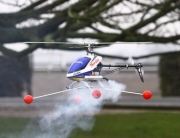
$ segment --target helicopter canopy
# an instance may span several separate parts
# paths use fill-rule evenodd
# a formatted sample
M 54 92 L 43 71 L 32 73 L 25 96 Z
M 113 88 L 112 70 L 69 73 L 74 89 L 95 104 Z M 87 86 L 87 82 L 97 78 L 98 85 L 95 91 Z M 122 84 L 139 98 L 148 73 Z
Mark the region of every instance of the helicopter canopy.
M 78 59 L 74 62 L 73 62 L 69 68 L 68 73 L 71 73 L 84 69 L 87 65 L 91 59 L 92 58 L 86 57 L 82 57 Z

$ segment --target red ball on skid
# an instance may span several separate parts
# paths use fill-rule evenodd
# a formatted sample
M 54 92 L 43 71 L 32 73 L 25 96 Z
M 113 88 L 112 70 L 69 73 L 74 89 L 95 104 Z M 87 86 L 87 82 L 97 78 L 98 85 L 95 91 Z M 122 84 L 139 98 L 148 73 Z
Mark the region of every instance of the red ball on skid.
M 31 104 L 33 101 L 33 97 L 30 95 L 26 95 L 24 98 L 24 102 L 27 104 Z
M 148 100 L 152 97 L 152 93 L 150 91 L 146 90 L 147 91 L 144 91 L 142 96 L 143 96 L 144 99 Z
M 95 90 L 92 92 L 92 96 L 96 99 L 100 98 L 101 96 L 101 92 L 99 90 Z
M 79 95 L 75 95 L 74 98 L 74 102 L 78 104 L 82 102 L 82 97 Z

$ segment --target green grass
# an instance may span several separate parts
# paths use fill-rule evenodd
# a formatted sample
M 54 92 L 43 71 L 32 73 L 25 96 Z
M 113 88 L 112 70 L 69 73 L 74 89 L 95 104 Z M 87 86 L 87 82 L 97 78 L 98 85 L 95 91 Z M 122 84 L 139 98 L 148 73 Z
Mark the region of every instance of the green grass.
M 173 113 L 152 113 L 145 112 L 147 113 L 140 113 L 126 114 L 106 115 L 100 115 L 96 117 L 96 123 L 94 127 L 91 131 L 87 132 L 78 130 L 71 138 L 123 138 L 172 138 L 176 138 L 180 137 L 180 115 L 178 112 L 177 114 Z
M 180 113 L 166 113 L 150 112 L 146 112 L 144 113 L 120 114 L 110 115 L 112 114 L 103 115 L 99 115 L 95 117 L 96 121 L 94 126 L 92 130 L 90 131 L 84 131 L 78 130 L 74 131 L 70 138 L 154 138 L 176 138 L 180 137 Z M 29 119 L 22 118 L 18 118 L 0 117 L 0 137 L 1 137 L 3 133 L 4 138 L 9 135 L 11 135 L 14 133 L 20 133 L 27 124 L 29 120 Z
M 16 133 L 22 131 L 27 124 L 29 119 L 23 118 L 6 117 L 0 117 L 0 136 L 2 135 L 6 135 Z

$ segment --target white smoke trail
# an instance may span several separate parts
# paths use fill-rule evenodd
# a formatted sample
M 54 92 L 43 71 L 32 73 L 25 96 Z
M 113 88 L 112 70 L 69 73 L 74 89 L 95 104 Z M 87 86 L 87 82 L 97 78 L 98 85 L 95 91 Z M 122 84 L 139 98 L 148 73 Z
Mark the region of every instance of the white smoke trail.
M 121 95 L 121 91 L 125 90 L 126 86 L 126 85 L 119 83 L 116 82 L 112 80 L 109 80 L 108 82 L 108 88 L 113 89 L 120 90 L 118 91 L 112 91 L 106 90 L 101 92 L 104 92 L 102 93 L 103 97 L 103 100 L 109 99 L 107 100 L 112 100 L 112 102 L 116 102 L 120 97 Z M 103 86 L 104 84 L 107 88 L 107 84 L 106 86 L 103 82 Z
M 115 82 L 111 80 L 104 82 L 100 82 L 103 84 L 97 84 L 97 82 L 88 85 L 92 86 L 92 90 L 97 89 L 101 91 L 101 97 L 98 99 L 94 99 L 92 95 L 92 91 L 89 88 L 72 91 L 70 93 L 68 98 L 64 101 L 67 101 L 57 105 L 56 106 L 54 110 L 54 111 L 47 114 L 39 121 L 38 126 L 36 123 L 36 127 L 30 126 L 29 127 L 23 134 L 26 138 L 68 138 L 75 129 L 79 129 L 87 131 L 91 130 L 94 124 L 94 115 L 99 112 L 100 112 L 104 100 L 110 100 L 113 102 L 117 101 L 120 96 L 121 92 L 121 90 L 125 90 L 126 85 Z M 106 87 L 107 88 L 119 90 L 120 91 L 112 91 L 106 90 L 102 88 L 102 85 Z M 76 87 L 84 85 L 81 83 L 77 83 Z M 79 99 L 74 99 L 77 95 Z

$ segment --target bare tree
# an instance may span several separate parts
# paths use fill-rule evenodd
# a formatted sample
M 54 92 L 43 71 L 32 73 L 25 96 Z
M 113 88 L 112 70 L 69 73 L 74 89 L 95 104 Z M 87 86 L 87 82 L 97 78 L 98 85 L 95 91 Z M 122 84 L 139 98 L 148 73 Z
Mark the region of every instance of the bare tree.
M 70 1 L 62 0 L 47 0 L 25 1 L 24 3 L 20 3 L 16 0 L 12 3 L 8 3 L 4 0 L 1 0 L 2 3 L 20 7 L 18 11 L 10 13 L 0 13 L 0 51 L 6 55 L 6 56 L 18 58 L 22 57 L 32 52 L 38 48 L 51 49 L 64 49 L 69 50 L 67 46 L 61 45 L 33 44 L 26 49 L 20 52 L 16 52 L 5 47 L 4 46 L 5 43 L 11 43 L 27 41 L 68 41 L 69 39 L 88 38 L 98 41 L 106 41 L 110 42 L 121 41 L 133 42 L 138 41 L 150 41 L 156 43 L 167 43 L 180 44 L 180 1 L 178 0 L 102 0 L 68 0 Z M 85 48 L 80 48 L 78 49 L 70 49 L 73 50 L 82 50 Z
M 179 44 L 180 32 L 179 26 L 180 12 L 180 2 L 177 0 L 158 0 L 154 1 L 150 0 L 145 1 L 141 0 L 93 0 L 89 1 L 83 0 L 76 1 L 56 0 L 52 0 L 50 4 L 48 0 L 40 0 L 32 2 L 28 5 L 23 3 L 19 11 L 11 13 L 0 13 L 0 35 L 1 35 L 0 39 L 1 45 L 0 50 L 7 55 L 15 57 L 21 57 L 31 52 L 40 47 L 43 48 L 68 49 L 64 46 L 60 45 L 51 45 L 39 44 L 33 45 L 21 52 L 15 52 L 3 47 L 3 43 L 10 43 L 28 41 L 66 41 L 70 38 L 91 38 L 99 41 L 103 41 L 105 40 L 110 42 L 121 41 L 151 41 L 157 43 L 172 43 Z

